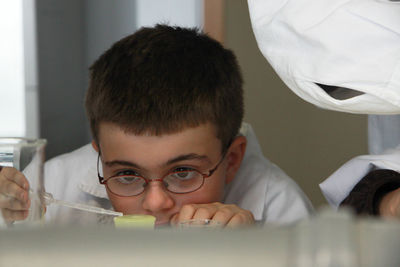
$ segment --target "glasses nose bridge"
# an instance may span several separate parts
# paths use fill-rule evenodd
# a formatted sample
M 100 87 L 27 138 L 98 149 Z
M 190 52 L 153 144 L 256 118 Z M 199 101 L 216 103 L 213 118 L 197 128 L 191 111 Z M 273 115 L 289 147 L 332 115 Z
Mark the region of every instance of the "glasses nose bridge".
M 143 190 L 142 192 L 146 191 L 150 188 L 147 187 L 151 184 L 149 183 L 156 182 L 160 182 L 160 189 L 164 191 L 165 190 L 170 191 L 167 189 L 168 185 L 163 182 L 164 178 L 158 178 L 150 179 L 143 177 L 142 177 L 145 181 L 146 182 L 143 186 L 142 190 Z
M 143 177 L 148 184 L 152 182 L 163 182 L 164 177 L 160 178 L 153 178 L 155 179 L 145 178 Z

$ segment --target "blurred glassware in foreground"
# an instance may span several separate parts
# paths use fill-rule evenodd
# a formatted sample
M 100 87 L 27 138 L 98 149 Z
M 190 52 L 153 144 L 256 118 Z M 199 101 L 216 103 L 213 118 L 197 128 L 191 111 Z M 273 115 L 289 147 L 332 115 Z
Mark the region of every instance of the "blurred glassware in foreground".
M 184 221 L 178 223 L 178 227 L 181 228 L 189 228 L 200 229 L 205 228 L 210 229 L 215 228 L 222 228 L 223 226 L 221 223 L 221 222 L 215 220 L 209 219 L 192 219 Z

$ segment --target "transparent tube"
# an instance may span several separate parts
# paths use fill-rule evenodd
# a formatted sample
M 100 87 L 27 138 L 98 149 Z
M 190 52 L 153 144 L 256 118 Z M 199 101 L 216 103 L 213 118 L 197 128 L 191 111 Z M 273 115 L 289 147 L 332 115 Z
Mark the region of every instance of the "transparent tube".
M 102 214 L 117 216 L 123 216 L 123 213 L 105 209 L 97 207 L 79 203 L 70 202 L 62 200 L 55 199 L 52 194 L 48 193 L 49 192 L 44 192 L 43 194 L 46 206 L 47 205 L 54 204 L 63 206 L 67 207 L 95 213 Z

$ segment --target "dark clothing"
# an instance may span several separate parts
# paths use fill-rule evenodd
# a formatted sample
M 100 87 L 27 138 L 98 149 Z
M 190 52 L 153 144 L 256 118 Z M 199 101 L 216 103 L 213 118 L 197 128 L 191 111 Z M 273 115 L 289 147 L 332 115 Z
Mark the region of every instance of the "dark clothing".
M 370 172 L 359 181 L 350 193 L 342 202 L 339 206 L 349 206 L 353 208 L 357 214 L 379 215 L 379 205 L 381 200 L 384 195 L 400 187 L 400 173 L 392 170 L 381 169 L 379 170 L 374 170 Z

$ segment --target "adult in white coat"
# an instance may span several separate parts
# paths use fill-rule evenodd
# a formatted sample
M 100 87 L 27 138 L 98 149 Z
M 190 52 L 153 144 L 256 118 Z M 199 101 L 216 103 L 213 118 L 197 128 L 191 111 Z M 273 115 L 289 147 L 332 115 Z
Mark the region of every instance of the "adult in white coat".
M 260 50 L 280 77 L 292 91 L 305 100 L 321 108 L 352 113 L 371 114 L 400 114 L 400 5 L 398 1 L 384 0 L 289 0 L 285 1 L 273 0 L 268 1 L 258 0 L 248 0 L 252 25 Z M 393 206 L 400 205 L 400 196 L 397 196 L 394 190 L 397 186 L 399 177 L 395 173 L 388 171 L 377 171 L 367 174 L 377 168 L 387 168 L 399 171 L 400 159 L 397 151 L 379 156 L 361 156 L 347 163 L 322 184 L 321 188 L 329 203 L 338 208 L 342 201 L 355 207 L 357 211 L 371 214 L 396 210 Z M 367 199 L 370 204 L 366 206 L 358 205 Z M 367 188 L 371 190 L 361 190 Z

